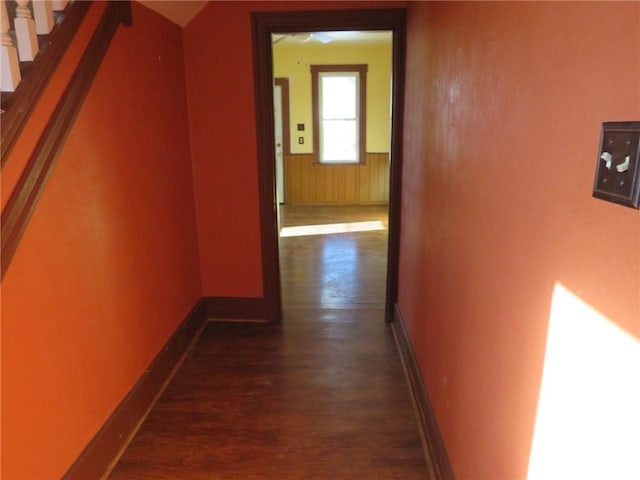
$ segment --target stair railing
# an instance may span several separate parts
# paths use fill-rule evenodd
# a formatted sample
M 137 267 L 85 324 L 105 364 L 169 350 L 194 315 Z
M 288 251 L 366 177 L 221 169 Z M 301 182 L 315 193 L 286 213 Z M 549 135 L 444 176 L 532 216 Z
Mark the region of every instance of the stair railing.
M 111 41 L 119 25 L 132 26 L 130 2 L 113 0 L 108 2 L 92 36 L 57 104 L 35 146 L 20 177 L 0 215 L 0 281 L 4 278 L 13 256 L 53 169 L 55 162 L 63 147 L 67 136 L 83 103 Z M 41 92 L 27 87 L 27 82 L 32 77 L 31 70 L 16 90 L 15 96 L 22 91 L 29 100 L 32 110 Z M 26 121 L 23 109 L 17 109 L 18 105 L 12 104 L 10 109 L 2 115 L 2 156 L 5 161 L 5 116 L 17 111 L 21 116 L 23 126 Z M 85 9 L 76 22 L 80 23 L 91 3 L 80 1 L 72 4 Z M 14 130 L 9 140 L 15 141 L 22 127 L 15 127 L 16 121 L 12 121 L 10 127 Z M 41 90 L 46 86 L 46 81 L 40 81 Z M 55 46 L 53 41 L 47 52 Z M 68 41 L 73 37 L 72 33 Z
M 8 0 L 0 0 L 1 38 L 0 49 L 1 65 L 0 70 L 1 104 L 0 111 L 2 124 L 0 146 L 1 144 L 0 159 L 3 166 L 15 142 L 63 55 L 90 7 L 92 2 L 83 1 L 69 2 L 65 0 L 35 0 L 31 2 Z M 33 31 L 38 39 L 35 47 L 33 44 Z M 32 60 L 21 60 L 30 56 Z
M 14 92 L 18 86 L 21 80 L 20 62 L 29 62 L 34 61 L 40 50 L 38 35 L 48 35 L 55 27 L 54 12 L 63 12 L 68 4 L 67 0 L 35 0 L 31 1 L 25 0 L 16 0 L 12 2 L 5 0 L 0 0 L 1 5 L 2 27 L 1 33 L 2 39 L 1 69 L 2 73 L 0 85 L 1 92 Z M 15 3 L 14 8 L 8 8 L 8 3 Z

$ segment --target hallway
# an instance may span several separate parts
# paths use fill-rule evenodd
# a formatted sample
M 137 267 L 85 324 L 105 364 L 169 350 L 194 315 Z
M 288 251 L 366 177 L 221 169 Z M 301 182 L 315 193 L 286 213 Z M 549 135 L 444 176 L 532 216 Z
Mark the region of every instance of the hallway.
M 384 300 L 386 257 L 386 209 L 382 207 L 299 207 L 282 209 L 281 266 L 284 314 L 282 324 L 270 326 L 242 323 L 209 323 L 180 369 L 151 412 L 109 477 L 115 479 L 427 479 L 427 468 L 409 392 L 390 328 L 384 322 Z M 324 232 L 309 231 L 307 226 L 322 224 Z

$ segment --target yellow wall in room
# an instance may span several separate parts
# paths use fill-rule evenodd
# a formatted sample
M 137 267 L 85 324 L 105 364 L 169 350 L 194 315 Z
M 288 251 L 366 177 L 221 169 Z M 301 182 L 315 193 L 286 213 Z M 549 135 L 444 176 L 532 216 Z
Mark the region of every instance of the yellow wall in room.
M 390 97 L 392 54 L 392 42 L 347 46 L 335 43 L 325 44 L 317 43 L 294 44 L 280 43 L 273 46 L 274 77 L 285 77 L 289 79 L 290 95 L 290 123 L 291 153 L 313 153 L 311 80 L 310 65 L 335 64 L 367 64 L 367 131 L 366 146 L 367 152 L 388 152 L 390 139 Z M 306 124 L 304 132 L 298 132 L 295 126 L 300 123 Z M 297 144 L 300 136 L 304 136 L 304 145 Z

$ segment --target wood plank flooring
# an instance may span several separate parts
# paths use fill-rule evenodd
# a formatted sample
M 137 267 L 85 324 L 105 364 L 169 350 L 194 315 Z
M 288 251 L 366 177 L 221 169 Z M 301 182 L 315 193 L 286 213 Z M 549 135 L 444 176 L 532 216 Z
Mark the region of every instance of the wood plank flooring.
M 386 256 L 386 230 L 370 231 L 281 237 L 281 254 L 284 318 L 278 326 L 210 322 L 173 380 L 162 395 L 109 477 L 113 479 L 382 479 L 431 479 L 405 378 L 390 328 L 383 322 Z M 386 209 L 379 207 L 299 207 L 284 207 L 280 221 L 288 227 L 316 224 L 356 223 L 343 228 L 358 228 L 379 221 L 386 225 Z

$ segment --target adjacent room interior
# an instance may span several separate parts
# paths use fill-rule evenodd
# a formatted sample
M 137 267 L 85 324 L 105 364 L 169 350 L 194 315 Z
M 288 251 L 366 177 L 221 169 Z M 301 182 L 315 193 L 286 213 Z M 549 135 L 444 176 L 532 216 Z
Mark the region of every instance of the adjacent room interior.
M 279 245 L 281 262 L 296 256 L 295 250 L 305 243 L 287 239 L 293 236 L 330 235 L 329 241 L 342 235 L 354 235 L 372 229 L 386 232 L 388 225 L 391 102 L 393 35 L 391 31 L 332 31 L 328 32 L 302 32 L 273 34 L 274 114 L 276 193 L 280 240 Z M 376 244 L 380 250 L 367 253 L 351 249 L 344 243 L 342 252 L 334 246 L 332 254 L 351 258 L 361 255 L 373 255 L 386 263 L 387 239 Z M 335 285 L 347 280 L 336 272 L 326 278 L 333 282 L 334 294 L 346 297 L 357 295 Z M 378 301 L 384 304 L 386 277 L 383 273 L 378 290 Z M 296 288 L 283 281 L 283 298 L 288 296 L 287 288 Z M 317 248 L 329 249 L 325 244 Z

